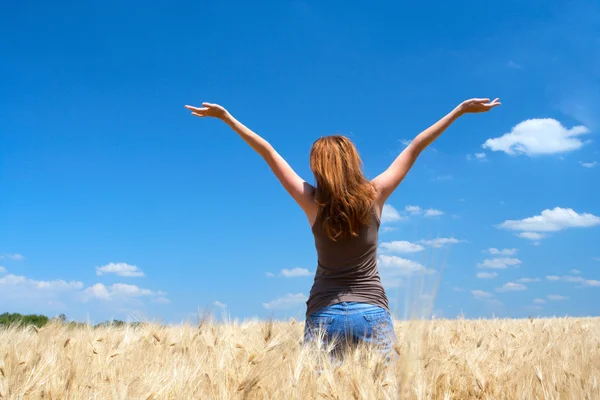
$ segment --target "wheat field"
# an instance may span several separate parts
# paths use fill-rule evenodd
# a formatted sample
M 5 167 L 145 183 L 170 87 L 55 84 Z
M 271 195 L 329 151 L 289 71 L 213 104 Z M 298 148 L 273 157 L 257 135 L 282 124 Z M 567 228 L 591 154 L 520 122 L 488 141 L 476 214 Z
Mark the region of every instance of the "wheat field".
M 163 326 L 156 324 L 120 327 L 70 327 L 53 322 L 40 329 L 32 327 L 0 328 L 0 399 L 238 399 L 578 399 L 600 399 L 600 318 L 564 319 L 395 321 L 398 358 L 387 365 L 372 349 L 358 348 L 349 352 L 341 362 L 333 361 L 319 349 L 302 346 L 303 321 L 276 322 L 255 320 L 223 323 L 204 321 L 198 325 Z

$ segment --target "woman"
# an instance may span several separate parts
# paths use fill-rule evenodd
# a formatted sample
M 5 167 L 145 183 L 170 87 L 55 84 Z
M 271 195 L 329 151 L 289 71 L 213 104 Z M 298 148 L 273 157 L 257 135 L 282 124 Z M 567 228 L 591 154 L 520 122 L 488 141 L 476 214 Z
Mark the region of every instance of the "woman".
M 390 353 L 396 337 L 394 331 L 385 291 L 381 283 L 377 268 L 378 233 L 383 205 L 406 175 L 422 151 L 459 117 L 468 113 L 485 112 L 500 104 L 499 99 L 472 99 L 463 102 L 439 121 L 418 135 L 383 173 L 370 181 L 365 178 L 361 170 L 361 161 L 354 145 L 348 138 L 341 136 L 322 137 L 315 142 L 310 153 L 310 167 L 315 176 L 316 186 L 311 185 L 298 176 L 288 164 L 268 142 L 238 121 L 224 108 L 216 104 L 202 103 L 203 107 L 186 106 L 194 116 L 218 118 L 227 124 L 265 160 L 284 187 L 305 212 L 313 232 L 318 258 L 318 265 L 307 306 L 304 336 L 305 343 L 317 338 L 317 332 L 323 332 L 325 341 L 339 343 L 372 343 L 385 353 Z

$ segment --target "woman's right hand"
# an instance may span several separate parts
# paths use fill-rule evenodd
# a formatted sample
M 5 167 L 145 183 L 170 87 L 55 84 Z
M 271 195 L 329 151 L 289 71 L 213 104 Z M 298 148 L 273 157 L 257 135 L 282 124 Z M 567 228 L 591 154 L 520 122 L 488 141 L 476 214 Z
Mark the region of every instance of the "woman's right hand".
M 490 102 L 490 98 L 476 98 L 474 99 L 470 99 L 463 102 L 459 107 L 461 113 L 477 113 L 486 112 L 499 105 L 500 105 L 499 98 L 497 98 Z
M 199 117 L 212 117 L 221 119 L 225 119 L 228 114 L 227 110 L 223 107 L 217 104 L 208 103 L 203 101 L 201 108 L 188 105 L 186 105 L 185 108 L 189 109 L 192 115 Z

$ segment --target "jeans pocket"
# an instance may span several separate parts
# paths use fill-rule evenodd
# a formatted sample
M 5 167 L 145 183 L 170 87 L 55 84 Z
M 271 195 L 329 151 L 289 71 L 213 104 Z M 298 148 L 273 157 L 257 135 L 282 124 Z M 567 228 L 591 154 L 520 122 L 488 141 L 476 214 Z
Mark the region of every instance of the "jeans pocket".
M 395 333 L 393 325 L 390 314 L 387 311 L 383 310 L 382 311 L 373 313 L 367 313 L 363 315 L 369 327 L 372 331 L 373 337 L 378 341 L 384 340 L 386 339 L 391 340 L 395 340 Z

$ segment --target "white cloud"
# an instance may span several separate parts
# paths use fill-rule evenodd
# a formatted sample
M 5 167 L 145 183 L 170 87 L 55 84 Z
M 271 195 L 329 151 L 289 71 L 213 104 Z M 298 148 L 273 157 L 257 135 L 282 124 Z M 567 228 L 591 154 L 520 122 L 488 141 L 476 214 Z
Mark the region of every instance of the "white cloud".
M 581 271 L 576 269 L 571 269 L 569 272 L 573 274 L 581 274 Z
M 533 303 L 538 304 L 544 304 L 547 302 L 544 299 L 540 298 L 535 298 L 534 300 L 533 298 Z
M 486 157 L 486 153 L 484 152 L 480 152 L 482 153 L 475 153 L 474 155 L 476 158 L 482 160 L 480 159 L 485 159 Z
M 88 297 L 101 299 L 105 299 L 106 300 L 110 298 L 110 294 L 106 286 L 100 283 L 97 283 L 92 286 L 88 287 L 84 292 L 84 294 Z
M 504 257 L 506 258 L 501 258 L 485 259 L 482 263 L 476 264 L 479 268 L 502 269 L 508 268 L 510 266 L 517 266 L 521 264 L 521 260 L 516 258 Z
M 589 133 L 589 129 L 584 126 L 578 126 L 568 129 L 559 122 L 553 119 L 547 119 L 532 119 L 524 121 L 512 128 L 511 132 L 497 138 L 488 139 L 482 146 L 493 151 L 502 151 L 511 155 L 525 155 L 530 156 L 563 153 L 576 150 L 582 147 L 585 143 L 576 136 Z
M 297 268 L 287 269 L 283 269 L 277 274 L 272 273 L 270 272 L 266 272 L 266 276 L 270 278 L 274 277 L 279 276 L 287 278 L 291 278 L 311 276 L 314 273 L 305 268 L 301 268 L 295 267 Z
M 600 225 L 600 217 L 587 213 L 579 214 L 572 209 L 568 209 L 556 207 L 553 210 L 547 209 L 542 211 L 541 215 L 531 217 L 520 220 L 508 220 L 497 226 L 504 229 L 512 230 L 534 232 L 554 232 L 569 228 L 580 228 Z
M 544 235 L 539 233 L 533 232 L 522 232 L 517 234 L 518 237 L 522 238 L 537 241 L 535 240 L 540 240 L 546 236 Z
M 556 295 L 549 295 L 546 297 L 550 300 L 555 301 L 560 301 L 569 299 L 569 297 L 568 296 Z
M 519 283 L 510 282 L 506 282 L 501 288 L 497 288 L 496 291 L 500 292 L 517 291 L 522 291 L 527 289 L 528 288 L 524 285 Z
M 491 279 L 496 277 L 499 275 L 495 272 L 478 272 L 477 274 L 477 278 L 482 279 Z
M 527 278 L 521 278 L 517 279 L 517 282 L 522 283 L 540 282 L 542 280 L 539 278 L 529 278 L 525 277 Z
M 493 294 L 480 290 L 471 290 L 471 292 L 476 299 L 489 299 L 493 298 Z
M 0 285 L 5 285 L 10 286 L 21 285 L 29 287 L 29 289 L 35 289 L 49 291 L 62 291 L 77 290 L 83 288 L 83 283 L 78 281 L 72 281 L 58 280 L 46 281 L 30 279 L 23 276 L 18 276 L 11 274 L 0 277 Z
M 409 205 L 405 206 L 405 211 L 411 214 L 416 215 L 421 214 L 422 210 L 419 206 L 418 206 Z
M 555 281 L 560 281 L 568 283 L 578 283 L 582 285 L 582 287 L 600 287 L 600 281 L 594 280 L 586 279 L 580 276 L 573 276 L 567 275 L 562 277 L 558 276 L 546 276 L 546 280 L 557 282 Z
M 464 289 L 459 287 L 455 287 L 457 286 L 453 287 L 452 286 L 452 290 L 456 292 L 460 292 L 464 291 Z
M 381 218 L 381 222 L 384 223 L 396 222 L 402 219 L 402 217 L 394 207 L 390 205 L 386 204 L 383 207 Z
M 385 242 L 380 244 L 380 248 L 384 251 L 391 253 L 410 253 L 423 251 L 424 247 L 418 244 L 413 243 L 406 241 L 394 241 L 390 242 Z
M 6 273 L 7 271 L 5 267 L 1 266 L 0 267 L 0 274 Z
M 426 267 L 417 262 L 396 256 L 380 255 L 378 261 L 383 273 L 394 275 L 410 275 L 415 274 L 426 273 L 430 274 L 436 271 L 428 269 Z
M 164 297 L 165 293 L 161 291 L 155 292 L 151 290 L 138 287 L 138 286 L 129 284 L 117 283 L 107 286 L 101 283 L 96 283 L 83 291 L 85 301 L 94 298 L 104 300 L 108 300 L 128 298 L 145 297 L 151 296 L 160 297 Z
M 581 162 L 582 167 L 588 168 L 592 168 L 596 166 L 599 163 L 596 161 L 592 161 L 594 162 Z
M 170 302 L 170 300 L 168 298 L 164 297 L 158 297 L 154 299 L 153 302 L 160 304 L 169 304 Z
M 492 255 L 504 255 L 509 256 L 514 255 L 519 251 L 515 248 L 505 249 L 500 250 L 496 248 L 489 248 L 486 252 Z
M 113 273 L 118 276 L 127 277 L 143 277 L 144 273 L 135 265 L 130 265 L 126 263 L 121 262 L 119 263 L 110 263 L 100 267 L 96 267 L 96 273 L 99 277 L 100 275 Z
M 6 254 L 0 254 L 0 259 L 5 259 L 13 261 L 22 261 L 26 258 L 20 254 L 18 254 L 12 253 L 14 254 L 8 253 L 4 253 Z
M 440 210 L 434 209 L 428 209 L 426 210 L 425 211 L 425 217 L 431 217 L 440 216 L 444 214 L 444 212 Z
M 213 304 L 214 305 L 217 307 L 221 308 L 223 309 L 227 307 L 227 305 L 226 304 L 219 301 L 214 301 Z
M 293 294 L 289 292 L 287 295 L 278 298 L 272 301 L 265 303 L 263 303 L 263 307 L 266 309 L 280 310 L 294 308 L 299 306 L 307 301 L 307 296 L 302 293 Z
M 418 242 L 435 248 L 439 248 L 442 247 L 447 244 L 454 244 L 461 243 L 464 241 L 451 237 L 449 238 L 437 238 L 429 240 L 422 240 Z
M 291 269 L 282 269 L 281 272 L 281 276 L 289 278 L 298 277 L 312 276 L 312 272 L 305 268 L 293 268 Z
M 389 232 L 397 230 L 395 229 L 397 228 L 387 226 L 383 226 L 385 227 L 382 227 L 381 231 L 383 232 L 381 233 L 385 233 Z
M 509 68 L 517 69 L 521 69 L 523 67 L 519 64 L 518 64 L 511 60 L 511 61 L 508 62 L 507 65 Z

